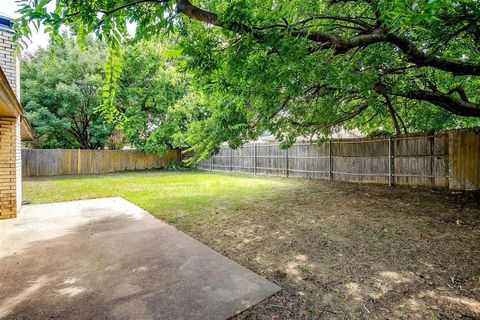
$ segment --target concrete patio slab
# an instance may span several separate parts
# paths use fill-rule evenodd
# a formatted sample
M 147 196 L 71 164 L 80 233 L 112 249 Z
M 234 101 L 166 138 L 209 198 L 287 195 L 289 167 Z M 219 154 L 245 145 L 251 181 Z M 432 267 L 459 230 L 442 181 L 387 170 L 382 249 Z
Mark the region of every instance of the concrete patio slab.
M 281 288 L 219 254 L 183 233 L 157 219 L 135 205 L 121 198 L 106 198 L 53 204 L 25 206 L 17 219 L 0 221 L 0 319 L 226 319 L 257 303 Z

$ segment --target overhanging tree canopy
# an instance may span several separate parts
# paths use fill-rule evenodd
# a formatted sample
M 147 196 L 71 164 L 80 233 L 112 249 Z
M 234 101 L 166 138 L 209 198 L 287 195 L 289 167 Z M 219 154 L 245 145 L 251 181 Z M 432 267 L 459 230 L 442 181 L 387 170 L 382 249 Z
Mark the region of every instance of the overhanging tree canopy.
M 112 49 L 110 63 L 111 74 L 105 86 L 106 97 L 114 91 L 119 71 L 111 66 L 117 65 L 119 46 L 127 34 L 127 22 L 137 23 L 136 38 L 144 38 L 164 30 L 176 29 L 190 68 L 195 71 L 204 89 L 217 99 L 220 123 L 227 124 L 222 138 L 233 140 L 251 137 L 268 128 L 282 138 L 315 133 L 340 123 L 372 130 L 379 127 L 398 132 L 411 128 L 415 130 L 456 126 L 460 123 L 476 124 L 480 115 L 480 4 L 478 0 L 356 0 L 297 0 L 289 1 L 237 0 L 233 1 L 207 0 L 192 2 L 185 0 L 106 0 L 88 1 L 68 0 L 56 1 L 53 10 L 46 9 L 52 0 L 26 1 L 21 11 L 24 15 L 17 27 L 22 34 L 29 35 L 29 21 L 45 24 L 53 38 L 58 37 L 60 25 L 68 25 L 80 35 L 95 33 L 101 39 L 105 39 Z M 451 115 L 471 118 L 463 119 Z

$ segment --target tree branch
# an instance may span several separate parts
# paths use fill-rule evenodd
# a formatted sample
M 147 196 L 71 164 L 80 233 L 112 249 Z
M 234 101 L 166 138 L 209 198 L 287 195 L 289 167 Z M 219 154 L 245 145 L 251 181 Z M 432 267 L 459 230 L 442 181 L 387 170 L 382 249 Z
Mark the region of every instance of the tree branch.
M 176 0 L 177 8 L 177 13 L 181 13 L 190 18 L 196 20 L 210 24 L 218 26 L 223 27 L 223 23 L 218 19 L 218 15 L 212 12 L 207 11 L 199 8 L 191 4 L 189 0 Z
M 419 66 L 426 66 L 449 72 L 455 75 L 473 75 L 480 76 L 480 64 L 460 61 L 437 56 L 423 51 L 417 48 L 413 42 L 406 38 L 395 33 L 390 33 L 386 30 L 382 28 L 371 29 L 371 25 L 367 24 L 371 31 L 369 33 L 361 34 L 348 38 L 342 38 L 334 33 L 318 31 L 294 30 L 289 33 L 293 36 L 305 38 L 322 45 L 322 49 L 332 49 L 338 54 L 343 54 L 356 47 L 363 47 L 378 43 L 389 43 L 400 49 L 406 57 L 408 61 Z M 250 32 L 257 38 L 264 36 L 256 31 L 263 27 L 253 27 L 240 23 L 227 25 L 220 20 L 217 14 L 212 12 L 201 9 L 191 4 L 189 0 L 176 0 L 178 12 L 183 14 L 190 18 L 220 27 L 223 27 L 235 32 Z M 330 16 L 317 16 L 309 19 L 333 19 L 347 21 L 365 26 L 364 23 L 359 24 L 358 20 L 346 17 Z
M 460 61 L 439 57 L 435 55 L 429 54 L 417 48 L 411 41 L 406 38 L 393 33 L 391 33 L 386 36 L 387 41 L 400 49 L 406 56 L 408 61 L 420 66 L 427 66 L 449 72 L 455 75 L 473 75 L 480 76 L 480 64 Z
M 460 98 L 466 102 L 469 102 L 469 100 L 466 94 L 464 89 L 462 87 L 458 86 L 449 90 L 447 94 L 450 95 L 455 92 L 459 94 Z
M 390 93 L 394 95 L 431 103 L 438 106 L 459 116 L 476 117 L 480 117 L 480 105 L 463 100 L 457 99 L 446 93 L 438 91 L 416 90 L 411 90 L 411 91 L 400 93 Z
M 356 108 L 350 112 L 343 115 L 341 117 L 330 123 L 314 122 L 309 122 L 297 123 L 298 125 L 305 126 L 320 126 L 324 128 L 332 127 L 338 125 L 347 121 L 357 116 L 369 107 L 368 102 L 367 104 L 366 102 L 361 104 Z
M 385 102 L 386 105 L 388 109 L 397 134 L 401 134 L 401 132 L 399 124 L 397 118 L 396 112 L 391 101 L 390 97 L 386 94 L 384 94 Z
M 165 3 L 169 1 L 170 0 L 137 0 L 120 6 L 112 9 L 110 10 L 96 10 L 96 12 L 102 13 L 106 15 L 109 15 L 129 7 L 137 5 L 143 3 Z M 79 11 L 71 13 L 65 15 L 66 18 L 72 17 L 82 13 Z
M 466 100 L 457 99 L 450 94 L 441 92 L 435 86 L 429 86 L 430 90 L 421 89 L 417 89 L 401 92 L 396 92 L 386 84 L 378 80 L 374 85 L 374 91 L 383 96 L 387 94 L 411 99 L 419 101 L 425 101 L 442 108 L 458 116 L 475 117 L 480 117 L 480 104 L 472 103 Z M 452 89 L 457 93 L 458 88 Z

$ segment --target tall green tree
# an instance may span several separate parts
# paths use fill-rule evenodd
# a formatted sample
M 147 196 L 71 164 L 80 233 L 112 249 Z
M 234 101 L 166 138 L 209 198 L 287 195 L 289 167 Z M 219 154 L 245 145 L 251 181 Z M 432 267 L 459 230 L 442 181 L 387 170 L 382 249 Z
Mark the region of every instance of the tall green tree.
M 122 76 L 119 79 L 115 103 L 124 120 L 122 126 L 125 137 L 125 142 L 139 149 L 149 152 L 156 152 L 161 154 L 167 151 L 187 146 L 185 139 L 188 125 L 193 121 L 201 119 L 205 108 L 203 95 L 191 85 L 191 76 L 187 73 L 180 73 L 177 69 L 181 63 L 178 59 L 178 50 L 171 48 L 166 44 L 151 40 L 152 41 L 143 41 L 125 48 Z
M 293 0 L 289 1 L 239 0 L 199 0 L 194 3 L 188 0 L 129 0 L 103 1 L 45 0 L 40 1 L 24 1 L 17 29 L 21 34 L 28 35 L 31 20 L 46 25 L 53 38 L 58 37 L 61 24 L 70 26 L 80 34 L 94 33 L 108 43 L 112 57 L 104 92 L 107 98 L 116 92 L 115 81 L 120 75 L 119 61 L 120 45 L 127 36 L 127 22 L 137 23 L 136 39 L 141 39 L 166 30 L 176 30 L 190 70 L 209 98 L 209 119 L 192 123 L 190 127 L 192 141 L 202 146 L 203 154 L 223 140 L 238 144 L 268 129 L 287 144 L 298 136 L 328 134 L 330 129 L 338 125 L 370 132 L 380 129 L 389 132 L 435 129 L 478 125 L 480 114 L 480 6 L 478 0 L 346 0 Z M 47 3 L 56 3 L 54 11 L 47 10 Z
M 86 41 L 84 49 L 79 48 L 74 38 L 65 35 L 62 44 L 53 44 L 54 48 L 39 49 L 33 55 L 29 55 L 23 58 L 21 67 L 22 101 L 23 106 L 31 123 L 36 137 L 35 146 L 41 148 L 73 148 L 92 149 L 103 148 L 112 129 L 112 125 L 106 124 L 103 119 L 96 110 L 101 104 L 100 91 L 103 79 L 103 67 L 105 58 L 104 47 L 98 44 L 90 38 Z

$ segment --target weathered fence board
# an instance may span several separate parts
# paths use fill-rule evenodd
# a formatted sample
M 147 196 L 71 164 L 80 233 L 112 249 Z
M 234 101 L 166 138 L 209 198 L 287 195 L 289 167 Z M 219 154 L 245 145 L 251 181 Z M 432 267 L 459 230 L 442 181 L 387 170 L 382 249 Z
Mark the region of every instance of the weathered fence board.
M 56 176 L 59 175 L 77 175 L 88 174 L 107 173 L 130 170 L 138 170 L 164 168 L 169 166 L 172 162 L 181 161 L 181 154 L 179 150 L 172 151 L 162 156 L 151 154 L 146 154 L 142 152 L 133 150 L 90 150 L 56 149 L 22 149 L 22 171 L 24 177 Z
M 450 189 L 467 190 L 480 189 L 480 131 L 471 130 L 473 131 L 466 131 L 452 132 L 449 134 L 451 142 L 449 146 L 450 178 Z
M 278 144 L 247 144 L 235 151 L 225 146 L 213 157 L 199 163 L 198 167 L 211 170 L 282 176 L 303 177 L 345 181 L 408 185 L 422 185 L 436 187 L 449 187 L 453 189 L 480 189 L 480 132 L 476 130 L 453 130 L 448 132 L 407 136 L 355 139 L 335 139 L 319 145 L 302 143 L 295 144 L 287 150 L 282 150 Z

